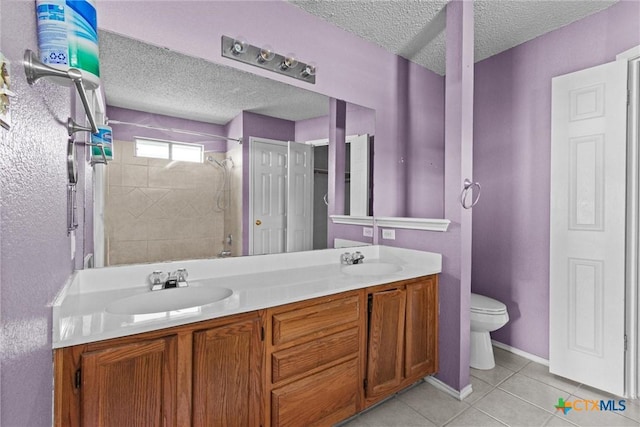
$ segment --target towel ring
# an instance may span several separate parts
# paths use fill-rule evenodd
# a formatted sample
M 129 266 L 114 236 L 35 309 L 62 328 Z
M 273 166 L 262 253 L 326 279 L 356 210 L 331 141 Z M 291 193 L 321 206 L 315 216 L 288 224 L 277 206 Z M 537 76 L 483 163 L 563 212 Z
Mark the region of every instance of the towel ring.
M 478 202 L 480 198 L 481 190 L 481 185 L 477 182 L 473 182 L 466 178 L 464 182 L 464 187 L 460 195 L 460 200 L 461 204 L 464 209 L 470 209 L 474 207 Z M 474 187 L 477 187 L 477 193 L 476 197 L 472 201 L 470 205 L 467 202 L 468 195 Z

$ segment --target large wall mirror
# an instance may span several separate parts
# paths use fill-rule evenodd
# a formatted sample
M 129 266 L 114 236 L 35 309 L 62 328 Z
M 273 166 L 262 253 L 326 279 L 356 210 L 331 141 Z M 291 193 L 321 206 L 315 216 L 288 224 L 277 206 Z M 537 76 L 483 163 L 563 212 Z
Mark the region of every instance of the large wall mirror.
M 331 237 L 327 235 L 327 178 L 331 168 L 327 155 L 329 131 L 329 98 L 323 95 L 201 59 L 185 55 L 110 32 L 99 31 L 102 83 L 107 105 L 106 114 L 113 130 L 114 158 L 104 169 L 104 265 L 111 265 L 258 254 L 332 247 Z M 375 135 L 375 111 L 347 102 L 346 132 L 349 149 L 345 177 L 345 204 L 351 213 L 372 215 L 373 140 Z

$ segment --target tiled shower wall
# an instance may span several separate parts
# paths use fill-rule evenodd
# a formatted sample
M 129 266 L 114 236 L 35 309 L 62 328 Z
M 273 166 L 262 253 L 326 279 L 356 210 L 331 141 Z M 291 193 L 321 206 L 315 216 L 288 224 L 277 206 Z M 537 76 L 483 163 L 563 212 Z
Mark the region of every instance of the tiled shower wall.
M 107 189 L 105 215 L 105 224 L 107 240 L 107 264 L 112 265 L 216 257 L 223 249 L 223 241 L 225 234 L 225 212 L 216 206 L 217 191 L 222 190 L 223 170 L 207 162 L 202 163 L 176 162 L 158 159 L 134 157 L 134 143 L 130 141 L 114 141 L 114 159 L 107 167 Z M 206 153 L 220 161 L 225 158 L 225 153 Z

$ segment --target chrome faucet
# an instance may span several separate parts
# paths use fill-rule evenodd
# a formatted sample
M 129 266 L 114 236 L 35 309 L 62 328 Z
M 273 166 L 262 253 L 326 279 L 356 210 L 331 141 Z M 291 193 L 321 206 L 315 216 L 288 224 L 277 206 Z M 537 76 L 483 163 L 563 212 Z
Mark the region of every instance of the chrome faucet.
M 182 287 L 187 287 L 188 285 L 187 279 L 188 275 L 186 268 L 180 268 L 169 274 L 163 272 L 159 270 L 153 271 L 149 278 L 151 285 L 151 290 L 153 291 L 171 288 Z
M 340 258 L 341 264 L 344 264 L 349 265 L 362 263 L 365 257 L 361 252 L 357 251 L 353 253 L 346 252 L 342 254 L 341 254 Z

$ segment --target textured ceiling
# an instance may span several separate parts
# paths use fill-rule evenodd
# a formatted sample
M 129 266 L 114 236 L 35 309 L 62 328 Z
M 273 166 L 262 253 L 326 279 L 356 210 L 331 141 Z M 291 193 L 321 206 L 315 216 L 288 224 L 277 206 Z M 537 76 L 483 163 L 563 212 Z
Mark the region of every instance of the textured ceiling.
M 220 124 L 224 124 L 244 110 L 291 120 L 300 120 L 328 114 L 328 97 L 249 73 L 181 54 L 108 32 L 100 31 L 101 77 L 109 105 Z M 445 45 L 444 36 L 446 0 L 288 0 L 298 7 L 399 55 L 443 75 L 445 71 Z M 617 1 L 583 0 L 556 0 L 552 1 L 524 0 L 475 0 L 475 60 L 479 61 L 611 6 Z
M 100 31 L 100 46 L 101 78 L 108 105 L 212 123 L 225 124 L 243 110 L 294 121 L 327 115 L 329 111 L 328 97 L 296 87 L 201 59 L 188 56 L 105 31 Z
M 288 0 L 293 4 L 312 14 L 317 16 L 380 46 L 393 53 L 402 56 L 441 74 L 440 69 L 444 70 L 444 56 L 445 48 L 443 32 L 446 19 L 443 9 L 448 0 L 342 0 L 338 1 L 316 0 Z
M 445 44 L 444 37 L 445 17 L 442 11 L 447 1 L 443 0 L 342 0 L 338 1 L 316 0 L 288 0 L 298 7 L 378 45 L 393 53 L 404 57 L 441 75 L 445 74 Z M 602 1 L 598 0 L 556 0 L 548 1 L 528 0 L 475 0 L 475 61 L 482 60 L 606 8 L 617 2 L 617 0 Z

